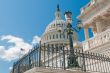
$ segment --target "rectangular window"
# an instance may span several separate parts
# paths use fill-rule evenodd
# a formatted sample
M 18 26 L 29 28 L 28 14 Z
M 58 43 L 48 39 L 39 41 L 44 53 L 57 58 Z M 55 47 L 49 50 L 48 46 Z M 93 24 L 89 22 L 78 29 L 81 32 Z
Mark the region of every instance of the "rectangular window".
M 58 38 L 58 34 L 56 34 L 56 38 Z
M 65 38 L 65 34 L 63 34 L 63 38 Z
M 53 34 L 53 40 L 55 38 Z
M 60 39 L 61 37 L 61 32 L 60 34 Z

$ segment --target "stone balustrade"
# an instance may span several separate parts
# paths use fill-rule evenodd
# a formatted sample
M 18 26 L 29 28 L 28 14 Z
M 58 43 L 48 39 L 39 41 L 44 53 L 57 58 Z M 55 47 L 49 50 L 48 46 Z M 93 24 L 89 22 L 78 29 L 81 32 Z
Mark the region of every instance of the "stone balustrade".
M 83 42 L 82 41 L 83 47 L 84 50 L 88 50 L 93 49 L 105 44 L 110 42 L 110 29 L 107 30 L 95 36 L 94 37 L 87 40 Z

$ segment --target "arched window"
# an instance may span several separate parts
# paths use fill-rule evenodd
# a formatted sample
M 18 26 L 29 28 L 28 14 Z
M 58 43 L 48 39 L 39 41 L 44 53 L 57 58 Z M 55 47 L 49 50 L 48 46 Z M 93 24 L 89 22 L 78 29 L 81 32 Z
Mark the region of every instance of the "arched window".
M 51 34 L 50 36 L 50 41 L 51 39 Z

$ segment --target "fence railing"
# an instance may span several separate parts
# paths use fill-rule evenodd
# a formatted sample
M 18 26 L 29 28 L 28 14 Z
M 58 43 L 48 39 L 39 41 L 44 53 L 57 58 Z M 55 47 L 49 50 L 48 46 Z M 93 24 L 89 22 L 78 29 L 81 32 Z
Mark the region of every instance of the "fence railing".
M 69 48 L 67 48 L 63 45 L 55 45 L 47 44 L 49 45 L 44 44 L 44 45 L 37 48 L 38 47 L 34 47 L 34 49 L 28 53 L 28 54 L 24 56 L 19 60 L 13 64 L 13 71 L 11 72 L 16 73 L 22 73 L 26 71 L 35 67 L 42 67 L 54 69 L 62 69 L 67 70 L 72 69 L 79 70 L 87 72 L 97 72 L 110 73 L 110 58 L 104 55 L 99 54 L 97 53 L 85 52 L 82 50 L 74 49 L 74 53 L 71 53 Z

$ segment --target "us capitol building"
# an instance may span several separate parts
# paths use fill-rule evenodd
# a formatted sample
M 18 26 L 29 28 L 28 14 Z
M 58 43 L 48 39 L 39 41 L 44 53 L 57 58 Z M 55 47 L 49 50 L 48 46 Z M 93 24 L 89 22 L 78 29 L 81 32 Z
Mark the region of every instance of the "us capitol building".
M 55 13 L 55 18 L 46 28 L 46 29 L 41 38 L 41 44 L 45 44 L 44 43 L 53 45 L 54 46 L 58 44 L 59 45 L 67 45 L 68 47 L 69 43 L 69 38 L 67 32 L 64 31 L 66 27 L 67 26 L 66 21 L 64 21 L 61 17 L 61 12 L 59 8 L 59 4 L 57 7 L 57 9 Z M 73 32 L 74 36 L 73 34 L 73 38 L 74 42 L 77 42 L 77 36 L 76 32 Z M 63 29 L 63 31 L 60 31 L 60 29 Z
M 78 42 L 77 33 L 73 31 L 72 39 L 74 43 L 73 45 L 76 50 L 73 55 L 72 56 L 75 56 L 72 62 L 73 64 L 76 63 L 80 64 L 77 66 L 74 65 L 74 67 L 76 67 L 80 70 L 83 70 L 81 71 L 75 71 L 73 72 L 74 68 L 72 68 L 68 67 L 68 64 L 70 64 L 68 60 L 69 58 L 67 57 L 71 56 L 69 52 L 68 53 L 67 47 L 70 51 L 69 42 L 70 44 L 69 38 L 67 32 L 65 32 L 65 28 L 67 27 L 67 23 L 61 17 L 61 12 L 59 6 L 57 6 L 57 9 L 55 13 L 55 18 L 46 28 L 41 38 L 40 47 L 41 48 L 40 50 L 36 49 L 32 50 L 33 51 L 27 54 L 29 55 L 26 55 L 20 60 L 15 63 L 14 62 L 12 73 L 95 73 L 93 72 L 104 73 L 110 73 L 110 57 L 109 59 L 110 53 L 110 0 L 90 0 L 90 2 L 88 4 L 81 8 L 81 12 L 79 16 L 77 18 L 82 21 L 81 22 L 80 24 L 84 30 L 85 40 L 81 42 Z M 93 36 L 91 39 L 89 36 L 89 29 L 91 29 L 93 34 Z M 54 70 L 58 67 L 58 69 L 65 69 L 62 71 Z M 63 29 L 61 32 L 60 29 Z M 79 50 L 78 52 L 77 50 L 78 48 Z M 63 46 L 63 47 L 61 46 L 62 44 Z M 83 50 L 82 52 L 80 51 Z M 66 69 L 67 67 L 67 71 Z M 40 53 L 42 54 L 39 54 Z M 35 54 L 37 55 L 34 55 Z M 49 69 L 46 69 L 47 68 Z

